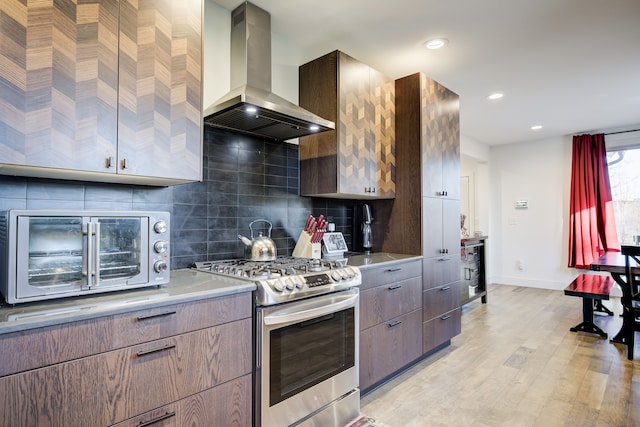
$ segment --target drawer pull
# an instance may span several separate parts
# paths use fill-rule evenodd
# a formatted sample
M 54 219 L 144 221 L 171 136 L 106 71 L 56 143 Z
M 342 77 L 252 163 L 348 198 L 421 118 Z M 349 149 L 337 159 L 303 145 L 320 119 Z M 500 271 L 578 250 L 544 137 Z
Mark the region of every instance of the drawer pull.
M 154 419 L 144 422 L 140 422 L 137 427 L 145 427 L 157 423 L 161 421 L 175 416 L 176 412 L 174 411 L 172 412 L 168 412 Z
M 403 269 L 399 267 L 396 268 L 390 268 L 385 271 L 390 272 L 395 272 L 400 271 Z
M 172 345 L 167 345 L 154 349 L 150 350 L 146 350 L 137 352 L 137 357 L 140 357 L 151 354 L 170 350 L 176 347 L 175 343 Z
M 447 314 L 447 315 L 442 316 L 440 319 L 443 320 L 448 320 L 451 316 Z
M 177 313 L 177 311 L 175 310 L 170 310 L 172 311 L 168 311 L 157 313 L 146 315 L 138 316 L 136 321 L 140 321 L 152 319 L 162 317 L 173 315 Z
M 446 291 L 451 289 L 451 287 L 449 286 L 445 286 L 439 289 L 442 291 Z
M 400 325 L 402 322 L 403 321 L 395 320 L 388 323 L 388 327 L 391 328 Z
M 453 258 L 447 257 L 444 257 L 436 259 L 440 262 L 444 261 L 448 261 L 452 259 Z
M 392 285 L 387 288 L 390 291 L 394 290 L 399 289 L 403 286 L 401 285 L 397 284 L 399 285 Z

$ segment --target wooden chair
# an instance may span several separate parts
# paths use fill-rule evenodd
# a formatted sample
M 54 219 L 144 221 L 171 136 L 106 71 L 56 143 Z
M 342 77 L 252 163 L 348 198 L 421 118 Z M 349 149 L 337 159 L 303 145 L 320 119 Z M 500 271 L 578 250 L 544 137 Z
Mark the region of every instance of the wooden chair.
M 629 360 L 633 359 L 635 339 L 635 332 L 640 330 L 640 291 L 640 274 L 632 272 L 632 268 L 640 264 L 640 246 L 628 246 L 622 245 L 621 252 L 625 257 L 625 267 L 626 289 L 623 289 L 623 294 L 621 300 L 623 308 L 623 327 L 624 341 L 627 346 L 627 355 Z

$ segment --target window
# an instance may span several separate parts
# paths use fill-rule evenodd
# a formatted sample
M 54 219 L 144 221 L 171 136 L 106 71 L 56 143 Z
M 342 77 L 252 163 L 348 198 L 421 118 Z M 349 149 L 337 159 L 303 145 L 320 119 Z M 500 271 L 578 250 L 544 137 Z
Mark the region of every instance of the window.
M 631 148 L 629 149 L 615 149 L 607 152 L 607 160 L 609 171 L 613 202 L 614 202 L 614 211 L 619 240 L 621 244 L 634 244 L 634 236 L 640 236 L 640 148 Z

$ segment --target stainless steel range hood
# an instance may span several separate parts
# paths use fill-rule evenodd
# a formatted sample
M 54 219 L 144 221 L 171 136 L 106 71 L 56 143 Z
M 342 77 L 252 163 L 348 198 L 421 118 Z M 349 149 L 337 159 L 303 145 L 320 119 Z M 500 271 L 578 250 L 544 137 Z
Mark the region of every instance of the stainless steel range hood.
M 335 129 L 335 124 L 316 115 L 276 95 L 271 92 L 271 33 L 269 13 L 246 1 L 231 12 L 231 84 L 232 90 L 204 111 L 204 120 L 205 124 L 215 127 L 254 135 L 277 140 L 284 140 Z

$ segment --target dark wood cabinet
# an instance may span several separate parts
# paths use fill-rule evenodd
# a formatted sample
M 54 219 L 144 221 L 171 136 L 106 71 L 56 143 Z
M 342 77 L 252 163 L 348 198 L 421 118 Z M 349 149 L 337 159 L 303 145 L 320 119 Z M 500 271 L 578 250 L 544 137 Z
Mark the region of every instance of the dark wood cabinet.
M 251 425 L 251 359 L 252 355 L 251 320 L 251 294 L 247 293 L 148 310 L 144 310 L 3 335 L 0 349 L 5 361 L 25 358 L 26 362 L 12 363 L 2 371 L 0 378 L 0 394 L 5 397 L 0 405 L 2 415 L 1 426 L 33 425 L 68 426 L 106 426 L 123 422 L 126 426 L 155 420 L 162 425 L 193 425 L 187 420 L 196 419 L 203 422 L 195 425 Z
M 375 326 L 362 331 L 360 337 L 360 386 L 364 393 L 369 388 L 420 357 L 422 353 L 422 339 L 421 335 L 422 325 L 422 312 L 418 309 L 404 315 L 394 318 Z
M 439 346 L 443 345 L 450 341 L 451 338 L 461 333 L 461 308 L 456 308 L 456 309 L 449 311 L 423 323 L 423 351 L 427 353 L 435 349 Z
M 299 106 L 336 123 L 336 130 L 300 138 L 300 194 L 306 196 L 337 197 L 359 199 L 391 198 L 395 197 L 395 85 L 392 79 L 340 51 L 334 51 L 299 67 Z
M 141 2 L 126 0 L 88 0 L 80 3 L 66 0 L 40 3 L 4 0 L 0 4 L 0 13 L 2 17 L 0 58 L 6 66 L 0 72 L 0 104 L 7 113 L 0 116 L 0 173 L 39 177 L 163 185 L 202 180 L 202 0 Z
M 486 237 L 473 238 L 463 239 L 461 242 L 460 256 L 461 260 L 461 268 L 460 272 L 461 280 L 460 296 L 461 306 L 476 299 L 481 298 L 483 303 L 487 302 L 486 272 L 485 255 Z
M 420 357 L 422 353 L 422 300 L 421 262 L 419 259 L 396 263 L 387 266 L 363 268 L 360 300 L 360 388 L 365 391 L 395 372 L 406 366 Z
M 408 167 L 416 167 L 420 172 L 421 188 L 412 187 L 411 172 L 398 173 L 398 193 L 402 192 L 403 205 L 390 207 L 390 213 L 394 223 L 401 219 L 400 225 L 384 233 L 389 236 L 396 231 L 402 238 L 390 237 L 389 250 L 401 244 L 400 250 L 418 250 L 423 256 L 423 351 L 426 353 L 449 340 L 460 332 L 460 267 L 459 246 L 460 242 L 459 219 L 460 215 L 459 118 L 459 96 L 421 72 L 396 80 L 397 137 L 399 142 L 397 148 L 399 170 Z M 403 229 L 413 230 L 418 217 L 421 240 L 419 246 Z M 407 200 L 418 197 L 421 202 L 418 207 Z M 415 158 L 421 159 L 416 165 Z

